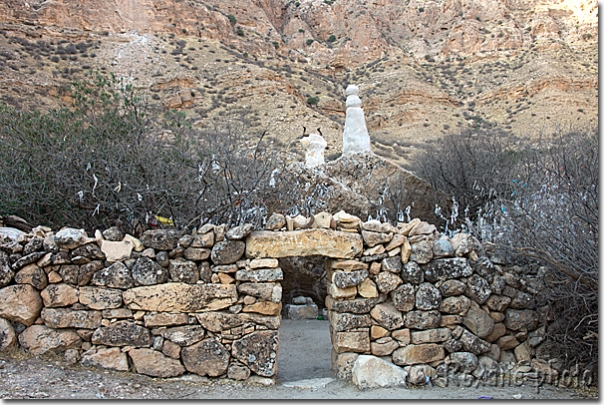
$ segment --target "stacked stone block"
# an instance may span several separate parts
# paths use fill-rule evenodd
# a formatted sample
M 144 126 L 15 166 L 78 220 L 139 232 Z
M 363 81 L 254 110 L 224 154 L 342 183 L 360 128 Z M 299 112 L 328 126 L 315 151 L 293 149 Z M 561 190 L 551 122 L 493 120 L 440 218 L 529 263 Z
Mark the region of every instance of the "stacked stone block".
M 68 360 L 86 365 L 124 371 L 129 370 L 155 377 L 174 377 L 187 372 L 210 377 L 227 377 L 243 381 L 253 375 L 274 378 L 277 371 L 277 356 L 280 322 L 282 272 L 276 259 L 248 260 L 244 258 L 245 238 L 253 229 L 249 224 L 225 231 L 225 226 L 205 225 L 190 235 L 174 230 L 152 230 L 145 232 L 139 240 L 112 228 L 91 238 L 81 230 L 67 228 L 54 233 L 48 228 L 38 227 L 30 234 L 18 233 L 0 243 L 0 349 L 21 346 L 36 355 L 51 351 L 64 353 Z
M 534 296 L 543 286 L 539 279 L 519 278 L 519 268 L 507 268 L 499 255 L 491 254 L 471 235 L 460 233 L 450 238 L 438 233 L 435 227 L 418 219 L 395 226 L 374 220 L 365 222 L 349 215 L 336 215 L 338 231 L 361 233 L 363 240 L 363 253 L 350 260 L 329 260 L 326 265 L 329 296 L 325 300 L 329 313 L 332 342 L 332 365 L 338 377 L 350 379 L 353 366 L 359 355 L 374 355 L 405 369 L 410 383 L 425 383 L 427 377 L 438 382 L 451 373 L 471 373 L 478 379 L 520 365 L 531 364 L 537 347 L 544 340 L 549 308 L 537 306 Z

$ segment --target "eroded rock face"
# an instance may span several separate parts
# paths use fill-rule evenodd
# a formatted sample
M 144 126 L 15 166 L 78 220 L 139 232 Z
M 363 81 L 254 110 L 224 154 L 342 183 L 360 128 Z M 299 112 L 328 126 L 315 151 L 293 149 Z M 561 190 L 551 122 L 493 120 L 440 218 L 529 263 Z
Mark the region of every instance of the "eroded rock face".
M 240 339 L 233 342 L 233 356 L 243 363 L 255 373 L 264 377 L 271 377 L 277 374 L 277 354 L 279 339 L 279 335 L 277 331 L 257 331 L 247 335 Z
M 81 357 L 80 361 L 82 365 L 87 366 L 97 367 L 119 371 L 128 371 L 129 369 L 128 361 L 126 353 L 123 353 L 119 347 L 112 347 L 110 348 L 101 348 L 84 352 Z
M 431 343 L 427 344 L 421 344 L 417 345 L 411 344 L 393 351 L 393 363 L 399 365 L 404 365 L 423 364 L 444 359 L 445 353 L 443 346 L 436 344 Z

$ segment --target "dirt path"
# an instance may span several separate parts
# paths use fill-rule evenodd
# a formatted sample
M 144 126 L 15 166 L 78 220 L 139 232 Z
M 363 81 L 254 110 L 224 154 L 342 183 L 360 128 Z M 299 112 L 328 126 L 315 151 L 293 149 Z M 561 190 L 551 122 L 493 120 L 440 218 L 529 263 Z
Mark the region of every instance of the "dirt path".
M 68 364 L 58 357 L 34 358 L 19 352 L 15 355 L 0 354 L 0 399 L 31 399 L 36 398 L 59 399 L 234 399 L 438 399 L 475 399 L 484 396 L 500 399 L 593 399 L 593 394 L 589 396 L 575 391 L 546 385 L 540 388 L 526 385 L 500 388 L 487 386 L 438 388 L 434 387 L 360 390 L 350 383 L 333 378 L 330 361 L 329 325 L 326 321 L 304 320 L 298 321 L 284 320 L 281 335 L 277 382 L 271 386 L 263 386 L 264 378 L 242 383 L 224 379 L 215 382 L 203 377 L 189 375 L 168 379 L 159 379 L 135 374 L 109 371 Z

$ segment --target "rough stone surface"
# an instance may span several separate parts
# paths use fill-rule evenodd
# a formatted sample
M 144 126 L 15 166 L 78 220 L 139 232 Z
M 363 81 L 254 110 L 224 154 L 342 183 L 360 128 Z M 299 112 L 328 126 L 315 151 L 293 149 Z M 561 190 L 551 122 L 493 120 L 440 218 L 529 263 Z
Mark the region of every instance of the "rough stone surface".
M 168 340 L 181 346 L 189 346 L 200 341 L 204 338 L 205 334 L 205 330 L 199 325 L 187 325 L 185 326 L 181 326 L 164 329 L 160 332 L 162 337 Z
M 389 257 L 383 260 L 382 263 L 381 270 L 384 271 L 388 271 L 394 273 L 400 273 L 402 269 L 402 264 L 400 258 L 401 257 L 395 256 L 393 257 Z
M 271 377 L 277 374 L 277 353 L 279 341 L 279 333 L 276 331 L 257 331 L 247 335 L 240 339 L 233 342 L 233 356 L 247 366 L 255 373 L 264 377 Z
M 364 243 L 369 247 L 373 247 L 379 244 L 383 244 L 387 243 L 391 241 L 393 237 L 393 233 L 381 233 L 363 230 L 362 235 Z
M 237 290 L 240 294 L 252 296 L 261 299 L 277 303 L 281 302 L 282 292 L 282 288 L 280 284 L 276 283 L 271 283 L 256 282 L 252 283 L 242 283 L 237 286 Z
M 243 224 L 230 229 L 226 232 L 225 237 L 230 240 L 241 240 L 248 236 L 252 232 L 255 227 L 251 224 Z
M 144 348 L 134 349 L 128 351 L 128 355 L 132 359 L 136 372 L 140 374 L 148 375 L 152 377 L 166 378 L 179 376 L 186 371 L 180 361 L 166 356 L 155 350 Z
M 504 321 L 506 328 L 515 331 L 531 331 L 537 328 L 539 321 L 539 317 L 537 312 L 533 310 L 525 310 L 507 309 L 505 312 L 505 321 Z
M 409 283 L 411 284 L 418 285 L 424 282 L 424 273 L 417 263 L 413 262 L 407 262 L 403 267 L 401 272 L 401 276 L 405 283 Z
M 120 348 L 114 347 L 112 348 L 99 348 L 95 350 L 90 350 L 83 353 L 80 360 L 80 363 L 85 366 L 96 367 L 120 371 L 128 371 L 129 369 L 127 355 L 120 350 Z
M 148 248 L 152 248 L 158 250 L 169 251 L 177 247 L 178 241 L 181 235 L 179 231 L 168 229 L 158 229 L 154 230 L 148 230 L 144 232 L 140 239 L 144 246 Z
M 474 353 L 468 352 L 454 352 L 449 355 L 449 361 L 447 363 L 458 372 L 466 373 L 470 373 L 475 370 L 478 365 L 478 357 Z
M 357 294 L 357 290 L 356 286 L 349 287 L 345 288 L 339 288 L 334 284 L 330 284 L 328 288 L 328 292 L 330 296 L 336 299 L 345 299 L 354 298 Z
M 176 326 L 188 324 L 189 318 L 188 314 L 180 313 L 150 313 L 144 315 L 144 326 L 150 328 L 150 327 L 169 326 Z
M 59 248 L 68 249 L 74 249 L 89 242 L 90 240 L 86 233 L 83 229 L 63 228 L 57 232 L 54 236 L 54 240 L 56 244 Z
M 252 270 L 242 269 L 237 271 L 235 275 L 235 279 L 239 281 L 265 282 L 271 282 L 283 280 L 283 272 L 281 268 L 269 268 L 267 269 L 256 269 Z
M 25 266 L 14 275 L 14 281 L 19 284 L 29 284 L 38 290 L 43 290 L 48 284 L 48 279 L 46 273 L 41 268 L 34 264 L 29 265 Z
M 403 283 L 403 281 L 400 277 L 395 274 L 388 272 L 380 272 L 375 278 L 374 280 L 379 291 L 384 294 L 387 294 L 395 289 L 399 285 Z
M 20 345 L 34 355 L 40 355 L 50 351 L 60 352 L 72 348 L 78 348 L 81 344 L 81 340 L 77 333 L 69 330 L 65 331 L 57 331 L 44 325 L 32 325 L 25 329 L 18 337 Z
M 429 262 L 433 259 L 433 242 L 429 240 L 425 240 L 411 245 L 412 247 L 411 254 L 409 260 L 410 260 L 418 264 L 425 264 Z
M 108 346 L 126 346 L 149 347 L 151 343 L 151 337 L 148 329 L 147 329 L 130 321 L 118 321 L 108 326 L 96 329 L 92 336 L 92 344 L 100 344 Z
M 448 340 L 451 338 L 451 334 L 450 329 L 446 328 L 439 328 L 435 329 L 431 329 L 422 331 L 411 331 L 411 344 L 436 343 L 443 342 Z
M 246 247 L 245 243 L 241 241 L 236 241 L 226 240 L 215 243 L 212 249 L 211 254 L 211 259 L 213 263 L 217 265 L 232 264 L 237 262 L 243 255 Z
M 477 336 L 481 338 L 487 337 L 493 330 L 494 322 L 487 312 L 480 308 L 480 307 L 476 302 L 472 301 L 469 309 L 463 318 L 463 324 L 473 333 Z
M 28 284 L 19 284 L 6 287 L 0 289 L 0 316 L 8 320 L 18 322 L 28 326 L 32 325 L 38 317 L 42 308 L 42 300 L 38 291 L 32 286 Z
M 442 298 L 439 290 L 430 283 L 422 283 L 418 288 L 415 294 L 415 307 L 420 310 L 428 310 L 437 309 L 440 305 Z
M 136 287 L 128 290 L 123 293 L 123 299 L 126 306 L 133 310 L 143 310 L 155 312 L 192 312 L 208 310 L 209 309 L 216 310 L 227 307 L 235 303 L 237 296 L 236 286 L 233 284 L 228 285 L 216 284 L 203 284 L 167 283 L 162 285 Z
M 459 340 L 462 345 L 464 351 L 472 352 L 473 353 L 479 355 L 490 351 L 491 347 L 490 343 L 487 342 L 476 336 L 470 332 L 464 329 Z
M 0 318 L 0 351 L 10 348 L 17 347 L 18 343 L 16 332 L 12 326 L 9 321 L 3 318 Z
M 140 257 L 136 262 L 132 269 L 131 273 L 135 286 L 146 285 L 151 285 L 165 283 L 168 279 L 168 271 L 161 266 L 155 261 L 147 257 Z
M 276 233 L 268 231 L 260 231 L 252 232 L 248 237 L 246 243 L 246 257 L 257 258 L 267 257 L 278 258 L 292 256 L 308 256 L 317 255 L 334 258 L 351 259 L 361 254 L 363 250 L 362 235 L 318 228 Z
M 249 368 L 241 364 L 231 363 L 227 371 L 227 378 L 235 380 L 247 380 L 250 376 L 251 372 Z
M 325 302 L 327 309 L 332 310 L 338 312 L 346 312 L 358 314 L 367 313 L 379 302 L 377 299 L 367 299 L 359 298 L 347 300 L 335 300 L 330 296 L 326 296 Z
M 354 329 L 361 328 L 371 327 L 372 324 L 370 315 L 365 315 L 345 313 L 341 313 L 330 311 L 328 318 L 329 319 L 331 328 L 336 332 L 349 331 Z
M 183 347 L 181 351 L 181 356 L 183 364 L 187 371 L 203 376 L 217 377 L 227 372 L 230 357 L 228 349 L 214 338 L 208 338 L 190 346 Z
M 407 313 L 405 319 L 405 326 L 412 329 L 420 329 L 420 330 L 436 328 L 439 326 L 441 318 L 441 313 L 435 310 L 425 311 L 414 310 Z
M 369 278 L 367 278 L 357 286 L 357 291 L 360 296 L 366 298 L 378 298 L 379 294 L 376 284 Z
M 337 378 L 349 380 L 352 374 L 352 368 L 354 367 L 354 363 L 360 354 L 348 352 L 340 353 L 339 354 L 336 350 L 332 349 L 332 368 L 334 371 Z
M 401 365 L 425 364 L 444 359 L 445 353 L 443 346 L 436 344 L 431 343 L 427 344 L 423 344 L 417 345 L 411 344 L 393 351 L 392 357 L 394 364 Z
M 65 283 L 61 283 L 59 284 L 52 284 L 46 287 L 40 294 L 45 308 L 66 307 L 72 305 L 78 302 L 79 290 Z
M 471 301 L 468 297 L 464 296 L 452 296 L 444 299 L 441 303 L 439 309 L 442 313 L 449 314 L 459 314 L 464 315 L 470 307 Z
M 376 356 L 388 356 L 401 345 L 399 345 L 399 342 L 390 337 L 383 337 L 371 342 L 371 353 Z
M 365 353 L 370 352 L 370 341 L 369 328 L 364 330 L 345 332 L 336 332 L 331 334 L 333 348 L 339 353 L 346 352 Z
M 247 322 L 252 322 L 266 327 L 272 330 L 277 330 L 280 326 L 280 317 L 276 316 L 267 316 L 251 313 L 242 313 L 236 314 L 221 312 L 206 312 L 208 313 L 196 314 L 196 317 L 199 323 L 207 330 L 216 333 L 226 329 L 231 329 L 242 325 Z
M 127 289 L 134 286 L 134 279 L 133 279 L 129 269 L 121 262 L 117 262 L 106 268 L 95 272 L 92 278 L 92 285 L 103 286 L 111 288 Z
M 402 313 L 395 308 L 392 304 L 387 303 L 383 303 L 375 306 L 370 312 L 371 317 L 377 321 L 384 328 L 389 330 L 393 330 L 401 328 L 404 324 L 404 319 Z
M 485 303 L 491 294 L 491 290 L 488 281 L 476 274 L 474 274 L 467 280 L 467 287 L 464 294 L 468 296 L 481 305 Z
M 364 281 L 367 277 L 369 273 L 367 270 L 359 270 L 357 271 L 337 271 L 333 272 L 332 278 L 332 282 L 339 288 L 345 288 L 355 286 L 359 284 Z
M 193 261 L 187 260 L 180 258 L 169 261 L 169 265 L 168 269 L 170 274 L 171 281 L 186 283 L 191 284 L 195 284 L 199 279 L 199 273 L 196 265 Z
M 251 304 L 243 306 L 243 312 L 250 313 L 258 313 L 264 315 L 273 316 L 277 316 L 281 311 L 282 307 L 282 303 L 277 303 L 265 301 L 261 301 Z
M 75 310 L 68 308 L 44 308 L 41 312 L 41 317 L 45 325 L 51 328 L 76 328 L 95 329 L 101 326 L 102 315 L 100 311 L 95 311 Z
M 105 259 L 110 262 L 116 262 L 122 260 L 128 259 L 132 252 L 134 247 L 133 243 L 127 240 L 117 241 L 101 240 L 101 245 L 100 249 L 105 256 Z
M 92 287 L 87 286 L 79 288 L 79 302 L 91 309 L 100 310 L 106 309 L 119 308 L 122 304 L 122 291 L 118 289 L 113 289 L 98 287 Z
M 473 271 L 467 260 L 464 258 L 445 258 L 441 259 L 435 259 L 425 266 L 425 280 L 433 283 L 440 280 L 444 281 L 445 280 L 463 277 L 469 277 Z
M 359 355 L 352 368 L 352 381 L 359 389 L 391 388 L 406 387 L 406 382 L 407 374 L 404 369 L 375 356 L 367 355 Z
M 453 279 L 451 279 L 443 282 L 439 288 L 443 297 L 447 297 L 460 295 L 464 292 L 466 288 L 466 284 L 461 281 Z

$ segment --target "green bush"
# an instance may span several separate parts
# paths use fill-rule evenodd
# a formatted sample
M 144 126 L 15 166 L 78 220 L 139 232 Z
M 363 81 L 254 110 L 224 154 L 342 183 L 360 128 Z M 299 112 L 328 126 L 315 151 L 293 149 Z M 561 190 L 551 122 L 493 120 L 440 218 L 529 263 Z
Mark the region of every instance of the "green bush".
M 312 96 L 307 98 L 307 103 L 310 105 L 317 105 L 319 102 L 319 98 L 317 97 Z
M 237 22 L 237 20 L 235 16 L 231 14 L 228 14 L 227 17 L 232 25 L 235 25 Z
M 310 39 L 306 40 L 306 45 L 311 45 L 314 41 L 313 39 Z
M 336 36 L 332 34 L 327 40 L 327 42 L 328 42 L 332 43 L 336 41 Z
M 279 43 L 277 41 L 273 41 L 272 43 L 276 50 L 277 49 L 279 48 Z

